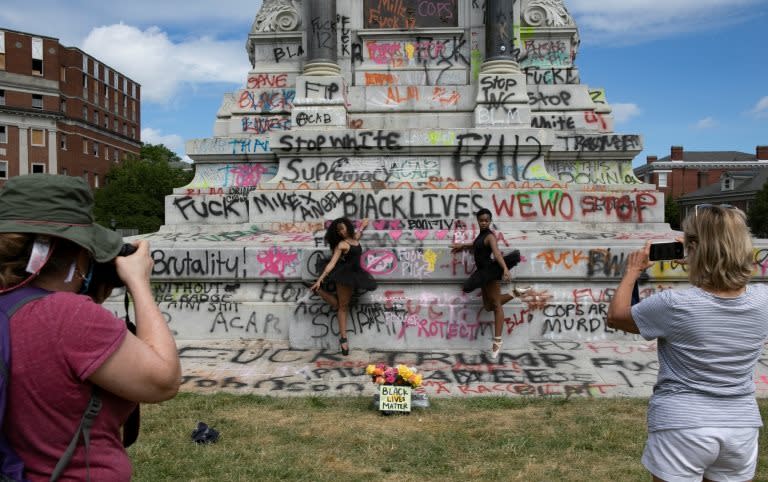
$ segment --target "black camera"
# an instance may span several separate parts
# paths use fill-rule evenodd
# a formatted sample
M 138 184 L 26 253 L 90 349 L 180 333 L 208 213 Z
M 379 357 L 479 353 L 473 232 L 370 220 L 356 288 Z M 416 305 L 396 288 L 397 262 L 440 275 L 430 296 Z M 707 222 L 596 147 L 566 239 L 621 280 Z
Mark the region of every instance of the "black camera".
M 95 263 L 94 268 L 92 286 L 94 285 L 103 284 L 109 287 L 114 288 L 124 287 L 124 283 L 117 274 L 116 267 L 114 261 L 103 263 Z M 129 256 L 137 251 L 137 248 L 131 244 L 123 244 L 117 256 Z

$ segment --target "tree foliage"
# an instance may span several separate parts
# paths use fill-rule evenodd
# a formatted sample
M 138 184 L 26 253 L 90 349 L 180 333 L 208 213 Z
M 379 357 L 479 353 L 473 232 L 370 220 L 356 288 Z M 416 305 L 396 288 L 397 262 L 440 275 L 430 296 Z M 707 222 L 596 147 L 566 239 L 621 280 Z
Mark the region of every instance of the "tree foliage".
M 754 236 L 760 238 L 768 238 L 768 183 L 766 183 L 758 193 L 748 212 L 748 223 Z
M 113 166 L 107 175 L 107 183 L 95 192 L 95 206 L 94 213 L 97 222 L 105 226 L 111 226 L 113 219 L 117 228 L 137 228 L 140 233 L 156 232 L 164 221 L 165 197 L 173 192 L 174 188 L 184 186 L 191 181 L 193 173 L 170 164 L 180 162 L 180 157 L 163 145 L 146 144 L 142 147 L 139 157 L 130 156 L 121 163 Z
M 680 230 L 681 222 L 681 212 L 680 207 L 678 203 L 675 199 L 670 197 L 665 204 L 665 222 L 668 223 L 673 230 Z

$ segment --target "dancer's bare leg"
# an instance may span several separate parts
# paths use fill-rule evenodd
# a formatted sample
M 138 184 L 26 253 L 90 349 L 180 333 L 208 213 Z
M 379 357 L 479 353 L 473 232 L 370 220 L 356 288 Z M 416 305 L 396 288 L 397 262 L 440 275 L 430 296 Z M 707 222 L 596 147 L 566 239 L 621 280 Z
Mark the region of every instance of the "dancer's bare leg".
M 339 306 L 338 300 L 336 296 L 320 288 L 321 289 L 317 289 L 316 293 L 327 303 L 335 310 L 338 310 L 338 304 Z
M 353 287 L 337 283 L 336 287 L 337 289 L 337 307 L 339 330 L 339 335 L 340 339 L 346 339 L 347 327 L 347 320 L 350 302 L 352 297 Z M 348 343 L 345 342 L 341 343 L 342 352 L 348 350 Z

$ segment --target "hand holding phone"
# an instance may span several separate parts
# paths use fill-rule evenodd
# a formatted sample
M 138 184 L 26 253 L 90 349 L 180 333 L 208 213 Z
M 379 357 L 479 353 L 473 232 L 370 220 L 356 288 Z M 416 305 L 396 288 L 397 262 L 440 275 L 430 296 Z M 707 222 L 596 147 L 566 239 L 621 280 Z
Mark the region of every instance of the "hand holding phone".
M 678 241 L 674 242 L 654 243 L 650 245 L 649 258 L 650 261 L 672 260 L 682 260 L 685 256 L 683 243 Z

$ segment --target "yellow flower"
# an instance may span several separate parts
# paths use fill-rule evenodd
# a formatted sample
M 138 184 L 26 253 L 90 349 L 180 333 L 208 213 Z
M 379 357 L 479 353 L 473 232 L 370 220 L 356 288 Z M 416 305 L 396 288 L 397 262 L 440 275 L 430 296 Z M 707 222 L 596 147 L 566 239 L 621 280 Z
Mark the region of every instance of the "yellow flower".
M 375 365 L 371 364 L 366 367 L 366 373 L 367 375 L 371 375 L 374 373 L 375 369 Z
M 402 365 L 398 365 L 398 373 L 403 379 L 408 380 L 412 373 L 411 369 L 405 365 L 400 364 Z
M 422 375 L 420 374 L 415 374 L 410 380 L 411 383 L 414 388 L 421 386 L 422 382 Z

